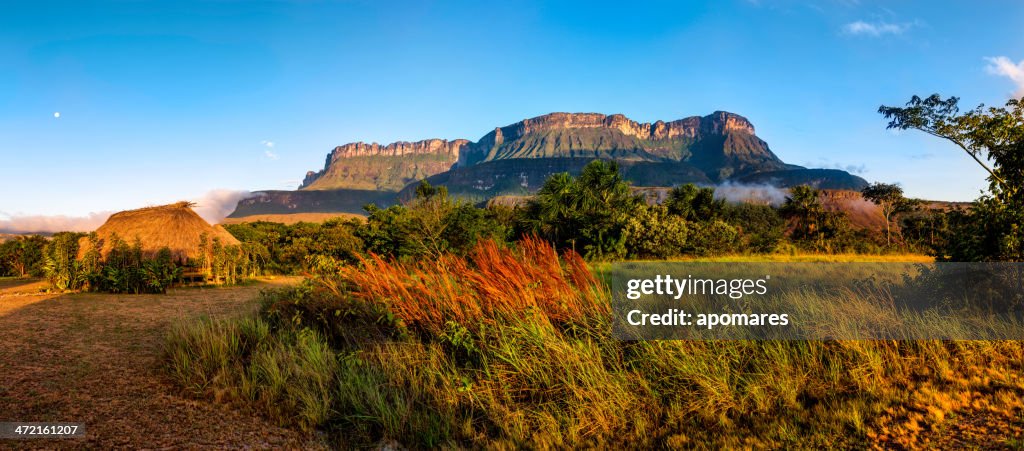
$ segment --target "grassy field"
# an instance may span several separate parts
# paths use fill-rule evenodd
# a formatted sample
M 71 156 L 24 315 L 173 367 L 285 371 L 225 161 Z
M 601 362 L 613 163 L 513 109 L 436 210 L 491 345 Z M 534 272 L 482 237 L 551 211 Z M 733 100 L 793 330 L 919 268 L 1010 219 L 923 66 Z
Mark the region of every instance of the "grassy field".
M 222 220 L 220 224 L 238 224 L 261 221 L 288 224 L 293 224 L 301 222 L 322 223 L 328 220 L 335 219 L 347 220 L 352 219 L 365 220 L 365 215 L 349 213 L 319 213 L 313 212 L 311 213 L 273 214 L 260 214 L 241 217 L 227 217 Z
M 321 445 L 313 438 L 276 426 L 257 415 L 181 396 L 181 389 L 171 384 L 161 367 L 165 335 L 173 322 L 196 322 L 200 318 L 232 318 L 251 314 L 258 305 L 254 302 L 260 290 L 294 283 L 298 280 L 281 278 L 247 287 L 177 289 L 166 295 L 116 295 L 91 293 L 53 294 L 40 292 L 46 283 L 36 279 L 7 279 L 0 281 L 0 404 L 0 421 L 69 421 L 85 423 L 88 437 L 79 441 L 60 440 L 12 441 L 0 440 L 0 449 L 26 448 L 41 449 L 74 448 L 105 449 L 134 448 L 315 448 Z
M 935 262 L 934 257 L 917 254 L 883 254 L 879 255 L 859 254 L 761 254 L 757 255 L 743 255 L 712 257 L 705 257 L 686 259 L 678 259 L 675 261 L 738 262 L 899 262 L 922 263 Z
M 1024 344 L 1019 342 L 947 341 L 620 341 L 611 336 L 607 290 L 579 257 L 561 258 L 543 243 L 529 243 L 514 251 L 484 244 L 466 258 L 447 256 L 429 261 L 400 263 L 374 259 L 317 282 L 265 295 L 260 313 L 243 319 L 181 323 L 171 331 L 164 362 L 171 377 L 189 393 L 259 412 L 280 424 L 304 431 L 321 430 L 339 446 L 372 446 L 393 442 L 407 447 L 534 448 L 564 447 L 659 448 L 700 447 L 806 448 L 874 446 L 888 448 L 953 447 L 1014 448 L 1024 443 Z

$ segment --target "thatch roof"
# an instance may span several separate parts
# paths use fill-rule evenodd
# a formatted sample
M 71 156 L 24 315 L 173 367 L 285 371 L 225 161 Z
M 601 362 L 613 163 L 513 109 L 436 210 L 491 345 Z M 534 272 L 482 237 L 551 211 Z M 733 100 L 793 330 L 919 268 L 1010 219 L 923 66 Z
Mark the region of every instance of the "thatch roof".
M 222 227 L 211 225 L 192 210 L 192 204 L 188 202 L 179 202 L 174 204 L 124 211 L 111 215 L 107 221 L 95 231 L 101 241 L 101 252 L 104 257 L 109 253 L 111 237 L 115 236 L 131 245 L 137 238 L 141 243 L 143 252 L 150 255 L 165 247 L 170 248 L 176 259 L 197 258 L 200 254 L 200 244 L 204 233 L 209 244 L 216 237 L 222 245 L 236 245 L 240 242 Z M 80 256 L 87 252 L 89 245 L 88 237 L 80 242 Z

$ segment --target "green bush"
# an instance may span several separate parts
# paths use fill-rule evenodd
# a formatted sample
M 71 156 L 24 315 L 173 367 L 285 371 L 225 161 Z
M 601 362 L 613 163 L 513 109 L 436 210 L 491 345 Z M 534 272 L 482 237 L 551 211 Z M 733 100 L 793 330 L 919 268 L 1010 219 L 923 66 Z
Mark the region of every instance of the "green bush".
M 181 280 L 182 268 L 173 260 L 171 251 L 167 248 L 162 248 L 151 258 L 144 258 L 140 242 L 129 245 L 115 236 L 110 238 L 108 256 L 103 260 L 99 250 L 102 244 L 94 234 L 87 236 L 90 244 L 82 258 L 78 258 L 79 242 L 86 235 L 75 233 L 57 233 L 47 245 L 45 251 L 45 273 L 53 290 L 87 290 L 117 293 L 165 293 L 169 287 Z
M 404 258 L 412 257 L 436 256 L 446 253 L 463 254 L 483 239 L 505 240 L 508 234 L 508 227 L 498 222 L 490 209 L 480 209 L 464 201 L 451 198 L 445 187 L 435 188 L 423 180 L 416 190 L 416 197 L 408 203 L 383 209 L 371 205 L 367 207 L 368 217 L 365 225 L 357 228 L 355 234 L 364 243 L 366 252 L 384 256 Z
M 694 225 L 690 241 L 688 244 L 688 253 L 700 256 L 718 255 L 736 252 L 739 241 L 739 233 L 734 227 L 720 220 L 716 220 L 712 222 L 698 223 Z
M 361 239 L 355 235 L 361 221 L 333 219 L 320 224 L 302 222 L 290 225 L 267 222 L 260 222 L 224 225 L 226 229 L 242 243 L 241 252 L 249 268 L 280 274 L 296 274 L 311 269 L 308 265 L 310 256 L 322 256 L 340 262 L 354 263 L 363 251 L 364 245 Z
M 165 293 L 169 287 L 180 280 L 182 272 L 182 268 L 174 263 L 170 249 L 164 247 L 158 251 L 152 259 L 142 260 L 140 269 L 142 288 L 138 291 L 156 293 Z
M 691 239 L 691 231 L 692 225 L 680 216 L 669 214 L 667 208 L 663 206 L 652 206 L 638 209 L 637 213 L 628 219 L 624 231 L 626 238 L 625 245 L 628 250 L 630 258 L 649 259 L 664 259 L 684 254 Z
M 761 205 L 746 203 L 732 205 L 728 205 L 723 215 L 724 221 L 736 228 L 740 236 L 740 241 L 739 245 L 743 251 L 754 253 L 773 253 L 785 237 L 785 222 L 779 214 L 778 210 L 767 205 Z

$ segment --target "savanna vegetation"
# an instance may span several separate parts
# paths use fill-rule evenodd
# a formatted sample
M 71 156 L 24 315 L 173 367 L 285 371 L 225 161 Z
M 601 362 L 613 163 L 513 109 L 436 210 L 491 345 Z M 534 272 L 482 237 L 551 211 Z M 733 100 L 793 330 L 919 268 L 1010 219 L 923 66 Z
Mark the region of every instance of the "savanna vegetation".
M 945 261 L 1022 260 L 1024 212 L 1024 165 L 1021 161 L 1022 109 L 1018 100 L 1010 100 L 1005 108 L 977 108 L 961 115 L 957 106 L 958 99 L 934 96 L 924 99 L 915 97 L 904 107 L 881 107 L 880 112 L 890 120 L 889 128 L 918 129 L 955 143 L 990 173 L 990 191 L 967 208 L 927 209 L 923 201 L 906 198 L 899 185 L 876 183 L 865 188 L 861 194 L 880 208 L 884 226 L 883 233 L 852 226 L 845 212 L 824 207 L 819 191 L 808 186 L 793 187 L 781 205 L 731 204 L 715 197 L 714 188 L 685 185 L 673 188 L 664 202 L 653 206 L 631 191 L 614 162 L 596 161 L 588 165 L 577 178 L 565 173 L 552 176 L 529 202 L 516 208 L 495 205 L 484 209 L 450 197 L 445 188 L 422 183 L 411 202 L 383 209 L 368 205 L 366 222 L 338 219 L 321 224 L 303 223 L 288 226 L 274 223 L 229 224 L 228 230 L 242 241 L 267 249 L 266 270 L 294 274 L 355 262 L 359 256 L 380 255 L 402 259 L 429 257 L 447 253 L 463 254 L 482 238 L 508 243 L 536 235 L 562 250 L 574 250 L 593 262 L 629 259 L 662 259 L 697 256 L 820 253 L 829 254 L 929 254 Z
M 180 280 L 182 269 L 172 258 L 170 250 L 165 248 L 148 257 L 144 255 L 141 244 L 137 240 L 130 244 L 116 237 L 108 245 L 108 254 L 103 257 L 95 234 L 88 235 L 80 233 L 62 232 L 54 235 L 46 244 L 43 251 L 42 274 L 49 281 L 51 288 L 60 291 L 75 290 L 117 293 L 165 293 L 170 286 Z M 80 256 L 80 243 L 87 239 L 92 245 Z
M 988 173 L 989 191 L 972 203 L 969 209 L 950 212 L 941 224 L 948 233 L 946 237 L 936 242 L 933 249 L 941 259 L 952 261 L 1024 261 L 1024 159 L 1024 98 L 1009 100 L 1005 107 L 986 107 L 982 105 L 961 114 L 958 100 L 957 96 L 944 99 L 937 94 L 924 98 L 915 96 L 903 107 L 880 107 L 879 112 L 889 120 L 889 129 L 918 130 L 952 143 L 965 152 Z
M 73 233 L 14 238 L 0 245 L 0 276 L 44 276 L 54 289 L 157 294 L 180 282 L 230 284 L 265 273 L 306 273 L 309 280 L 296 287 L 263 293 L 260 312 L 237 319 L 180 323 L 167 338 L 164 360 L 167 373 L 189 393 L 250 409 L 301 431 L 319 430 L 341 447 L 395 443 L 407 447 L 604 447 L 858 447 L 869 441 L 885 447 L 944 446 L 949 435 L 981 437 L 972 443 L 1010 448 L 1024 443 L 1024 345 L 1017 341 L 621 341 L 612 334 L 609 290 L 592 269 L 596 262 L 674 258 L 755 259 L 806 253 L 869 254 L 924 252 L 946 261 L 1024 261 L 1024 120 L 1021 101 L 959 113 L 956 98 L 913 98 L 905 107 L 881 107 L 892 128 L 920 130 L 953 142 L 989 172 L 989 191 L 967 209 L 933 210 L 905 197 L 899 186 L 875 183 L 862 192 L 883 211 L 884 234 L 855 228 L 843 212 L 825 208 L 819 192 L 808 186 L 794 187 L 781 205 L 731 204 L 716 198 L 713 188 L 684 185 L 672 189 L 662 204 L 650 205 L 630 189 L 615 163 L 596 161 L 576 176 L 556 175 L 523 207 L 480 207 L 449 196 L 445 188 L 422 184 L 411 202 L 386 208 L 368 207 L 366 219 L 293 224 L 251 223 L 227 226 L 239 245 L 204 238 L 196 255 L 184 260 L 166 248 L 144 253 L 140 241 Z M 986 434 L 1003 437 L 1003 441 L 985 442 Z
M 946 229 L 937 229 L 934 224 L 946 224 L 945 212 L 920 209 L 917 203 L 905 198 L 895 184 L 889 198 L 877 200 L 881 205 L 896 202 L 901 208 L 887 212 L 888 233 L 882 235 L 852 226 L 843 211 L 828 210 L 822 203 L 819 191 L 806 186 L 794 187 L 781 206 L 728 202 L 715 197 L 714 188 L 683 185 L 672 189 L 664 203 L 651 205 L 631 190 L 615 162 L 595 161 L 585 167 L 578 178 L 565 173 L 552 176 L 529 202 L 516 208 L 499 205 L 479 207 L 448 195 L 446 188 L 420 184 L 412 201 L 383 209 L 368 205 L 366 221 L 332 219 L 322 224 L 300 223 L 289 225 L 259 222 L 226 225 L 227 230 L 244 243 L 266 250 L 266 270 L 278 273 L 329 272 L 341 266 L 355 263 L 362 257 L 374 255 L 403 259 L 432 258 L 449 253 L 464 255 L 481 239 L 509 244 L 531 236 L 544 239 L 560 250 L 573 250 L 592 262 L 628 259 L 665 259 L 699 256 L 818 253 L 836 254 L 924 253 Z M 916 222 L 906 221 L 913 212 Z
M 59 232 L 48 238 L 35 236 L 22 238 L 5 243 L 1 249 L 8 275 L 45 277 L 53 291 L 90 291 L 114 293 L 165 293 L 171 287 L 185 282 L 219 284 L 235 284 L 246 278 L 254 277 L 263 273 L 263 265 L 268 259 L 265 249 L 255 244 L 223 245 L 216 239 L 206 241 L 205 236 L 197 259 L 176 257 L 167 246 L 147 253 L 138 239 L 128 242 L 115 235 L 101 241 L 95 233 L 90 234 L 67 232 Z
M 1020 412 L 1024 347 L 1018 342 L 865 341 L 622 341 L 612 334 L 608 292 L 580 256 L 570 250 L 560 256 L 548 242 L 530 238 L 510 247 L 483 240 L 464 255 L 445 254 L 433 259 L 406 260 L 372 257 L 292 289 L 264 293 L 260 314 L 238 320 L 180 324 L 169 336 L 165 356 L 170 375 L 189 392 L 260 412 L 285 426 L 325 432 L 339 446 L 353 447 L 395 442 L 405 447 L 532 448 L 569 447 L 635 448 L 718 447 L 851 447 L 870 441 L 898 447 L 939 441 L 942 433 L 957 424 L 959 416 L 995 413 L 1002 427 L 1021 428 L 1012 412 Z
M 854 229 L 842 213 L 824 208 L 814 188 L 793 187 L 782 206 L 735 205 L 716 200 L 713 190 L 690 185 L 674 188 L 664 203 L 650 206 L 630 191 L 613 163 L 593 162 L 579 177 L 553 176 L 526 206 L 479 208 L 449 198 L 443 189 L 422 185 L 413 203 L 371 211 L 368 220 L 293 226 L 246 224 L 230 228 L 243 242 L 260 242 L 280 269 L 313 273 L 300 287 L 264 293 L 260 313 L 240 319 L 179 324 L 169 336 L 165 355 L 168 372 L 188 392 L 261 412 L 276 421 L 303 430 L 320 430 L 342 447 L 396 443 L 408 447 L 776 447 L 945 446 L 950 438 L 983 437 L 971 443 L 1003 447 L 1019 446 L 1024 425 L 1024 345 L 1014 341 L 621 341 L 612 336 L 608 288 L 592 271 L 592 261 L 710 256 L 716 260 L 760 258 L 803 252 L 870 253 L 925 251 L 942 260 L 1019 261 L 1024 130 L 1019 101 L 1005 108 L 956 113 L 956 100 L 913 98 L 906 108 L 881 108 L 893 127 L 919 129 L 954 141 L 990 170 L 990 192 L 967 209 L 930 210 L 905 197 L 898 185 L 874 184 L 862 194 L 880 206 L 887 226 L 881 235 Z

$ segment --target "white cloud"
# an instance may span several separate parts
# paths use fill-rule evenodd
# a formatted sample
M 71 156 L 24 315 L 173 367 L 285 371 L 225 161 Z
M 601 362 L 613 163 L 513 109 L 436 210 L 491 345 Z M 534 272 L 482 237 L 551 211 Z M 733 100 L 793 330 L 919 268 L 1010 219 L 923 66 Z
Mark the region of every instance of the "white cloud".
M 1015 64 L 1010 58 L 1003 56 L 997 57 L 989 57 L 985 58 L 990 64 L 985 68 L 990 74 L 1007 77 L 1016 85 L 1016 91 L 1012 94 L 1015 98 L 1024 96 L 1024 60 Z
M 732 203 L 748 202 L 773 205 L 781 205 L 785 200 L 788 193 L 785 189 L 781 189 L 769 184 L 742 184 L 731 182 L 727 182 L 713 187 L 715 190 L 714 194 L 715 198 L 722 199 Z
M 842 170 L 854 174 L 865 174 L 868 170 L 867 166 L 863 164 L 858 165 L 852 164 L 845 164 L 834 162 L 824 158 L 820 158 L 817 162 L 809 162 L 804 165 L 813 168 Z
M 915 23 L 904 23 L 876 22 L 868 22 L 859 20 L 847 24 L 843 26 L 843 32 L 850 35 L 856 35 L 878 37 L 889 34 L 894 35 L 899 35 L 909 30 Z
M 0 232 L 11 233 L 53 233 L 62 231 L 89 232 L 94 230 L 104 223 L 112 213 L 108 211 L 90 213 L 86 216 L 81 217 L 61 215 L 46 216 L 42 215 L 21 215 L 3 214 L 4 218 L 0 218 Z
M 222 189 L 210 190 L 197 199 L 191 200 L 196 204 L 193 208 L 196 213 L 212 224 L 218 223 L 234 211 L 239 201 L 254 196 L 254 194 L 248 191 Z
M 272 151 L 276 144 L 272 141 L 264 140 L 260 143 L 267 148 L 264 152 L 265 157 L 271 160 L 275 160 L 279 159 L 279 155 Z
M 56 215 L 49 216 L 41 215 L 23 215 L 0 212 L 0 233 L 52 233 L 64 231 L 85 232 L 91 232 L 100 227 L 114 212 L 108 211 L 101 211 L 78 217 L 74 216 Z M 256 195 L 248 191 L 221 189 L 216 189 L 207 192 L 199 197 L 191 200 L 196 204 L 193 210 L 211 224 L 217 224 L 234 211 L 239 201 Z M 144 206 L 134 206 L 127 209 L 140 208 Z

